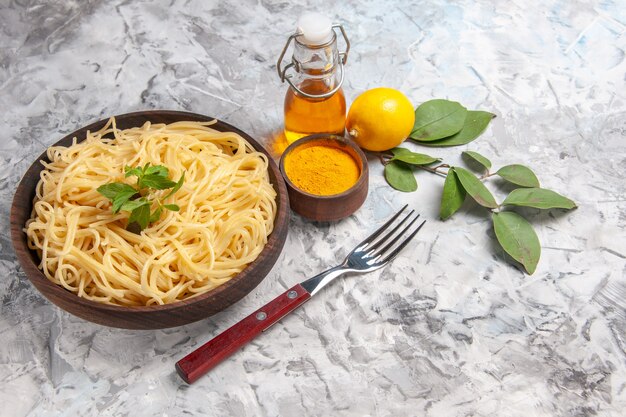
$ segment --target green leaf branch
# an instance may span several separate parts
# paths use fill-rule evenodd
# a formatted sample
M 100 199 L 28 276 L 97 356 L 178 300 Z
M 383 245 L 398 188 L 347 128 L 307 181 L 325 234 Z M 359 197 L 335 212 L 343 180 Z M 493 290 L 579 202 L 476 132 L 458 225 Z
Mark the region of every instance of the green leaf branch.
M 490 171 L 492 164 L 490 160 L 477 152 L 471 151 L 463 152 L 464 160 L 480 168 L 485 173 L 480 177 L 465 168 L 441 163 L 441 159 L 422 154 L 414 153 L 404 148 L 393 148 L 390 154 L 381 154 L 380 158 L 385 167 L 385 177 L 391 186 L 400 191 L 409 192 L 418 189 L 413 168 L 419 168 L 445 177 L 439 214 L 440 220 L 446 220 L 459 210 L 468 196 L 478 204 L 491 211 L 494 230 L 497 240 L 506 253 L 522 265 L 528 274 L 534 274 L 540 257 L 541 249 L 537 235 L 530 223 L 519 214 L 509 210 L 515 207 L 530 207 L 540 209 L 562 209 L 569 210 L 577 207 L 574 201 L 552 190 L 541 188 L 536 175 L 530 168 L 518 164 L 505 166 L 492 173 Z M 516 186 L 499 204 L 492 193 L 483 182 L 494 175 Z
M 165 204 L 164 202 L 181 188 L 184 182 L 185 172 L 176 183 L 169 178 L 169 169 L 161 165 L 152 166 L 148 163 L 142 167 L 125 166 L 125 178 L 137 177 L 135 186 L 121 182 L 109 183 L 98 187 L 97 191 L 111 201 L 113 214 L 122 211 L 130 212 L 126 229 L 137 233 L 159 220 L 164 210 L 179 211 L 180 207 L 174 203 Z M 159 196 L 157 192 L 170 189 L 165 196 Z
M 553 191 L 541 188 L 538 178 L 530 168 L 519 164 L 506 165 L 491 173 L 492 161 L 475 151 L 464 151 L 461 156 L 470 169 L 483 174 L 478 176 L 464 168 L 441 163 L 441 159 L 399 147 L 379 155 L 387 182 L 395 189 L 405 192 L 415 191 L 418 187 L 414 172 L 417 168 L 445 177 L 439 215 L 441 220 L 447 220 L 460 209 L 468 196 L 478 204 L 491 211 L 495 236 L 502 248 L 530 274 L 535 272 L 541 253 L 539 239 L 531 224 L 519 214 L 511 210 L 516 207 L 530 207 L 540 209 L 576 209 L 575 202 Z M 414 126 L 408 138 L 417 144 L 430 147 L 444 147 L 464 145 L 478 138 L 485 130 L 495 115 L 489 112 L 477 110 L 468 110 L 458 102 L 441 99 L 433 99 L 423 103 L 416 108 Z M 494 175 L 516 187 L 499 203 L 483 182 Z

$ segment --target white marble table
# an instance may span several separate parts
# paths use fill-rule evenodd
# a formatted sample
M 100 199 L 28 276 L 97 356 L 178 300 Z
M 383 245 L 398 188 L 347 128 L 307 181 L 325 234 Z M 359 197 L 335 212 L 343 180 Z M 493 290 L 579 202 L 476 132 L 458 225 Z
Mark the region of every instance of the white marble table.
M 625 1 L 333 2 L 223 1 L 0 1 L 0 101 L 2 133 L 0 144 L 0 299 L 0 416 L 531 416 L 621 416 L 626 408 L 626 46 L 626 5 Z M 14 189 L 25 169 L 44 148 L 76 128 L 105 116 L 143 109 L 179 109 L 211 115 L 240 127 L 272 148 L 272 134 L 281 128 L 284 87 L 276 77 L 275 60 L 299 13 L 318 7 L 346 26 L 353 44 L 347 71 L 346 94 L 350 100 L 365 89 L 385 85 L 403 90 L 415 104 L 434 97 L 449 97 L 471 107 L 493 111 L 499 116 L 480 140 L 460 148 L 428 150 L 451 164 L 459 163 L 461 150 L 472 149 L 490 157 L 496 166 L 520 162 L 535 168 L 543 185 L 566 194 L 580 205 L 571 213 L 525 211 L 537 228 L 544 250 L 537 272 L 529 277 L 507 262 L 498 248 L 486 212 L 469 204 L 447 223 L 436 220 L 442 179 L 425 172 L 418 173 L 419 191 L 408 194 L 396 192 L 384 183 L 379 162 L 371 160 L 370 194 L 363 208 L 342 222 L 320 225 L 292 216 L 287 245 L 271 273 L 249 296 L 216 316 L 188 326 L 160 331 L 130 331 L 103 327 L 73 317 L 50 304 L 28 282 L 16 262 L 8 232 L 8 212 Z M 335 263 L 368 230 L 405 202 L 419 209 L 429 221 L 417 241 L 390 266 L 370 275 L 338 282 L 192 386 L 185 385 L 174 372 L 175 361 L 289 286 Z

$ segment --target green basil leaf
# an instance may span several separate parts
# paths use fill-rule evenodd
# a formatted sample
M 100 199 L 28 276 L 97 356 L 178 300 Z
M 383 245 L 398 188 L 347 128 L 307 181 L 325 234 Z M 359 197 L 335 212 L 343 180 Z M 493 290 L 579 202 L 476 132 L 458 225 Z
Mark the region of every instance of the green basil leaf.
M 390 185 L 397 190 L 405 192 L 411 192 L 417 190 L 417 183 L 413 172 L 411 168 L 402 162 L 389 162 L 385 167 L 384 172 L 385 178 Z
M 162 207 L 164 207 L 169 210 L 172 211 L 178 212 L 180 209 L 180 207 L 178 205 L 174 204 L 166 204 Z
M 534 274 L 540 257 L 541 249 L 539 240 L 531 224 L 518 214 L 513 212 L 500 212 L 498 213 L 493 213 L 493 221 L 495 234 L 498 241 L 502 247 L 512 258 L 521 263 L 529 274 Z
M 156 166 L 150 166 L 145 169 L 144 174 L 145 175 L 154 175 L 167 178 L 169 174 L 169 172 L 168 168 L 162 165 L 158 165 Z
M 143 172 L 141 168 L 138 167 L 134 168 L 133 168 L 129 166 L 125 166 L 125 176 L 126 178 L 130 176 L 136 176 L 140 178 L 142 175 L 143 177 Z
M 459 180 L 455 172 L 454 168 L 449 168 L 444 184 L 439 217 L 441 220 L 445 220 L 453 215 L 462 205 L 466 196 L 466 192 Z
M 150 203 L 146 198 L 142 197 L 134 200 L 127 201 L 122 204 L 120 209 L 122 210 L 131 212 L 137 208 L 143 205 L 150 205 Z
M 174 187 L 177 183 L 165 177 L 152 173 L 154 174 L 145 175 L 141 178 L 138 185 L 142 188 L 151 188 L 159 190 L 162 190 Z
M 506 205 L 532 207 L 542 209 L 560 208 L 565 209 L 572 209 L 577 207 L 575 202 L 551 190 L 539 188 L 520 188 L 512 191 L 506 198 L 502 204 Z
M 501 168 L 495 173 L 507 181 L 520 186 L 525 187 L 530 187 L 539 188 L 540 184 L 536 176 L 533 171 L 529 168 L 525 166 L 517 164 L 508 165 Z
M 405 148 L 394 148 L 390 150 L 394 156 L 391 161 L 397 160 L 413 165 L 428 165 L 441 160 L 440 158 L 435 158 L 428 155 L 423 154 L 419 153 L 415 153 Z
M 113 213 L 118 213 L 123 205 L 127 203 L 132 197 L 136 195 L 136 191 L 132 192 L 132 194 L 129 190 L 129 192 L 125 192 L 119 193 L 113 201 L 112 205 L 112 209 Z
M 450 136 L 455 134 L 463 128 L 467 113 L 467 109 L 457 102 L 440 99 L 434 99 L 421 104 L 415 111 L 415 123 L 409 138 L 419 141 L 432 141 Z
M 460 182 L 467 193 L 479 204 L 488 208 L 497 208 L 498 205 L 490 191 L 485 186 L 475 175 L 463 168 L 458 167 L 454 167 L 454 170 Z
M 170 191 L 163 199 L 164 200 L 165 200 L 178 191 L 182 186 L 184 182 L 185 176 L 185 172 L 183 172 L 180 178 L 176 184 Z
M 114 183 L 109 183 L 101 186 L 97 188 L 97 191 L 108 199 L 112 201 L 119 193 L 124 192 L 129 192 L 131 191 L 135 193 L 137 192 L 135 188 L 127 184 L 119 182 Z
M 97 191 L 108 199 L 112 202 L 112 209 L 113 213 L 119 212 L 121 206 L 126 202 L 138 192 L 135 188 L 127 184 L 117 182 L 119 183 L 111 183 L 98 187 Z
M 495 116 L 494 114 L 483 111 L 468 111 L 463 128 L 457 133 L 436 141 L 426 142 L 419 142 L 421 145 L 435 147 L 441 147 L 456 146 L 466 144 L 474 140 L 481 135 L 488 126 L 490 122 Z
M 492 165 L 490 160 L 485 157 L 477 152 L 471 151 L 464 151 L 463 153 L 462 151 L 462 156 L 466 157 L 468 160 L 477 162 L 477 163 L 488 170 L 490 169 Z
M 134 209 L 131 213 L 128 220 L 128 224 L 137 223 L 141 230 L 145 229 L 148 225 L 150 221 L 150 205 L 143 205 Z
M 158 207 L 150 216 L 150 220 L 149 218 L 150 223 L 152 223 L 158 221 L 160 218 L 163 210 L 162 207 Z

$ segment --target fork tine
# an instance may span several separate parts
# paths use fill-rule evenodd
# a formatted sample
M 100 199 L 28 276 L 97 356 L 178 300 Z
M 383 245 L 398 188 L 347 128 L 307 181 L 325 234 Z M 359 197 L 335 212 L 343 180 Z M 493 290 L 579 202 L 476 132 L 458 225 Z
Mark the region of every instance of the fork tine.
M 402 230 L 387 244 L 381 248 L 380 245 L 376 244 L 376 248 L 367 255 L 373 257 L 375 256 L 380 255 L 385 253 L 393 247 L 408 230 L 410 230 L 411 226 L 419 219 L 420 215 L 418 213 L 409 223 L 406 227 Z M 395 233 L 398 228 L 397 226 L 389 235 L 385 237 L 385 241 L 391 234 L 391 233 Z M 399 226 L 411 216 L 415 212 L 411 212 L 404 220 Z
M 411 235 L 410 235 L 392 252 L 384 259 L 381 261 L 384 265 L 385 264 L 389 262 L 395 258 L 400 252 L 414 237 L 420 230 L 424 225 L 427 222 L 424 220 Z
M 384 243 L 397 232 L 402 225 L 416 212 L 412 209 L 392 230 L 388 232 L 382 237 L 375 242 L 370 242 L 372 243 L 366 247 L 370 250 L 365 257 L 370 257 L 375 256 L 375 253 L 382 253 L 384 250 L 378 250 L 382 245 Z M 406 231 L 414 221 L 413 220 L 400 234 L 400 235 Z M 416 216 L 419 217 L 419 214 Z
M 398 217 L 409 205 L 406 205 L 401 209 L 390 219 L 383 225 L 364 240 L 358 244 L 352 252 L 353 253 L 360 250 L 364 249 L 366 245 L 370 244 L 377 237 L 383 232 L 384 232 L 389 225 L 395 221 Z

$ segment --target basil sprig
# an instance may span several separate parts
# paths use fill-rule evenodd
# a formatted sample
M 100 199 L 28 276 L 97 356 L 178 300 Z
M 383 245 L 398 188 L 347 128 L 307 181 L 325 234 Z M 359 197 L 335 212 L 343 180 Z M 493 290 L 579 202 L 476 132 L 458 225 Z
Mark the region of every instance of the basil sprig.
M 152 166 L 148 163 L 142 167 L 125 166 L 125 178 L 133 176 L 138 178 L 134 186 L 121 182 L 109 183 L 98 187 L 97 191 L 111 201 L 113 214 L 123 210 L 131 213 L 128 219 L 127 230 L 138 232 L 145 229 L 149 224 L 159 220 L 164 210 L 179 211 L 180 207 L 176 204 L 163 204 L 166 200 L 180 189 L 184 182 L 184 172 L 176 183 L 169 178 L 169 171 L 167 167 L 160 165 Z M 170 189 L 164 197 L 155 197 L 155 191 Z M 152 211 L 154 204 L 156 208 Z

